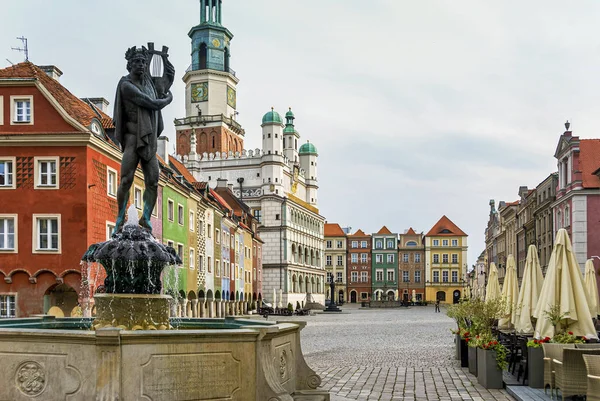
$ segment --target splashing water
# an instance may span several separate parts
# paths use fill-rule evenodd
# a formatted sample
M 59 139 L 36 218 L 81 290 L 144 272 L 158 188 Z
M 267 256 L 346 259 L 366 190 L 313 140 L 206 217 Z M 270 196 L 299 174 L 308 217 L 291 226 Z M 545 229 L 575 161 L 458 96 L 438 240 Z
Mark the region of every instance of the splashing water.
M 127 219 L 124 225 L 127 226 L 132 226 L 139 225 L 139 223 L 138 218 L 139 220 L 138 213 L 136 208 L 133 204 L 128 208 L 127 215 Z

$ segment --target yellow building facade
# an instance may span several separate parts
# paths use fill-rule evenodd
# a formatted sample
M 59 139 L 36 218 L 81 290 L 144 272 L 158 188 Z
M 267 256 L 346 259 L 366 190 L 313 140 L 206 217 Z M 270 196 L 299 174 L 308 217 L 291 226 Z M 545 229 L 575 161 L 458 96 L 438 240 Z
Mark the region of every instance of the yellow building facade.
M 425 236 L 425 270 L 426 276 L 425 280 L 426 300 L 432 303 L 439 299 L 441 303 L 457 303 L 465 293 L 468 283 L 466 276 L 468 263 L 467 258 L 468 243 L 466 234 L 447 217 L 443 216 Z

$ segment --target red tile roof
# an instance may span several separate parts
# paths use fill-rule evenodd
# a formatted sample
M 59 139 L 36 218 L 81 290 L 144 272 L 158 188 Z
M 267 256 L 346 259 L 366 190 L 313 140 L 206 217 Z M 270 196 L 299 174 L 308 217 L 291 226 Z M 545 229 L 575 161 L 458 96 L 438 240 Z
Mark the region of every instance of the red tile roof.
M 223 207 L 232 212 L 233 212 L 233 209 L 217 192 L 212 189 L 210 189 L 210 193 Z
M 389 229 L 385 226 L 384 226 L 376 233 L 379 234 L 392 234 Z
M 337 223 L 325 223 L 324 228 L 324 236 L 327 237 L 333 237 L 346 236 L 345 232 L 342 229 Z
M 22 79 L 35 79 L 44 87 L 68 114 L 82 125 L 88 127 L 94 118 L 98 119 L 102 124 L 105 129 L 114 128 L 111 117 L 99 110 L 95 110 L 86 103 L 74 95 L 57 81 L 49 76 L 42 70 L 29 61 L 26 61 L 0 70 L 0 79 L 9 79 L 13 78 Z
M 368 237 L 369 235 L 364 233 L 360 228 L 359 230 L 358 230 L 353 234 L 349 236 L 357 236 L 364 237 Z
M 194 182 L 193 185 L 197 190 L 202 190 L 206 189 L 206 188 L 208 184 L 207 182 Z
M 174 157 L 169 157 L 169 161 L 173 166 L 189 183 L 193 183 L 197 181 L 195 179 L 194 177 L 181 162 Z
M 411 226 L 408 231 L 407 231 L 405 235 L 417 235 L 417 234 L 413 229 Z
M 465 233 L 448 218 L 444 215 L 432 228 L 425 236 L 467 236 L 467 234 Z
M 600 139 L 582 139 L 579 144 L 580 152 L 579 154 L 580 170 L 582 174 L 582 183 L 584 188 L 600 188 L 600 178 L 594 174 L 600 167 Z

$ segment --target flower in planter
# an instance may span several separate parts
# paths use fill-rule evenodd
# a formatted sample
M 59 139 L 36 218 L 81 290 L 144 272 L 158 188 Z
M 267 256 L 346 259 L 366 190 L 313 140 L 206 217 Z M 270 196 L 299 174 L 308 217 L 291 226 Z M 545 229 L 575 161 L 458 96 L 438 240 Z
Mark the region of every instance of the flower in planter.
M 543 346 L 541 344 L 550 342 L 551 338 L 547 336 L 548 337 L 546 337 L 542 339 L 537 339 L 529 340 L 527 343 L 527 347 L 539 348 Z

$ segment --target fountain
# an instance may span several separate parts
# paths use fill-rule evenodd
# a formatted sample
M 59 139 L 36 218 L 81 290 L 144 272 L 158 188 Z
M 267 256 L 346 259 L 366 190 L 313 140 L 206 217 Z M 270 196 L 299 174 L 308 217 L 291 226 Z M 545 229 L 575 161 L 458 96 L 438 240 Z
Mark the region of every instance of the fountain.
M 0 400 L 50 400 L 147 401 L 222 400 L 261 401 L 329 401 L 329 393 L 317 389 L 322 379 L 305 363 L 300 344 L 300 333 L 306 322 L 268 322 L 227 317 L 223 319 L 169 318 L 170 296 L 162 294 L 161 272 L 168 265 L 182 263 L 173 248 L 163 245 L 153 237 L 150 216 L 155 203 L 157 184 L 147 179 L 146 171 L 153 173 L 150 161 L 155 156 L 157 132 L 150 135 L 144 149 L 136 148 L 135 156 L 145 169 L 146 190 L 144 194 L 145 206 L 140 222 L 135 207 L 130 207 L 126 224 L 125 214 L 131 180 L 122 179 L 118 194 L 119 211 L 116 232 L 109 241 L 91 245 L 83 257 L 84 263 L 100 263 L 106 271 L 104 292 L 95 294 L 96 318 L 57 318 L 50 316 L 0 320 Z M 164 58 L 166 79 L 154 81 L 154 101 L 158 110 L 170 102 L 169 89 L 174 71 L 166 57 L 166 46 L 161 53 L 155 51 L 152 43 L 147 49 L 129 48 L 126 54 L 130 75 L 122 79 L 118 86 L 127 85 L 128 80 L 147 79 L 147 66 L 152 55 L 159 54 Z M 132 113 L 123 113 L 115 109 L 116 138 L 123 139 L 123 118 Z M 124 178 L 136 172 L 131 163 L 124 163 L 121 173 Z M 141 110 L 136 114 L 141 122 L 146 112 L 160 118 L 160 111 Z M 118 89 L 115 104 L 123 104 L 123 96 Z M 134 95 L 128 104 L 136 103 Z

